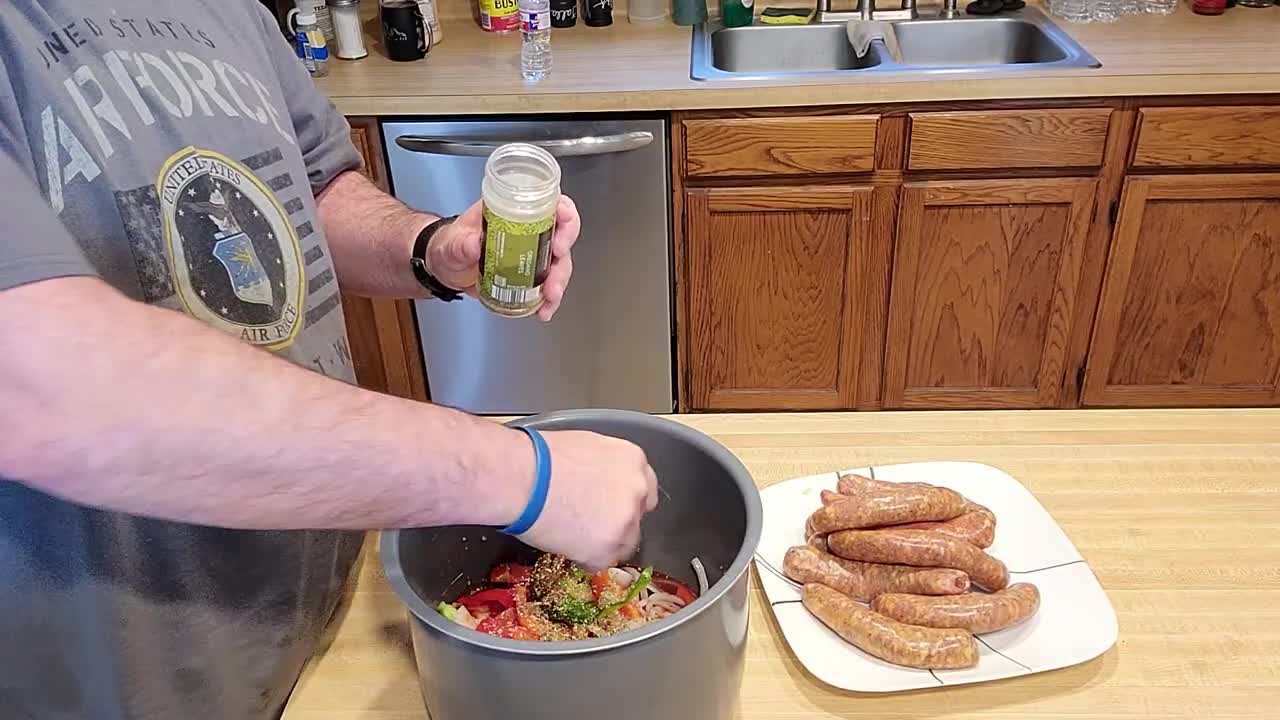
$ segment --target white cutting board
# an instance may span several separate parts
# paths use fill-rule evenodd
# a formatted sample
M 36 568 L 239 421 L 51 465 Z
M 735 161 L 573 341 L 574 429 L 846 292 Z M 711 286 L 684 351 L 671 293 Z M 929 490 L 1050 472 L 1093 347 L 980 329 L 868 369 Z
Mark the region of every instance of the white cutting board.
M 1106 652 L 1119 638 L 1115 611 L 1094 574 L 1070 540 L 1034 496 L 1015 479 L 997 468 L 977 463 L 931 462 L 861 468 L 793 479 L 766 488 L 761 492 L 764 511 L 762 536 L 755 562 L 766 595 L 786 640 L 804 666 L 819 679 L 840 689 L 863 692 L 889 692 L 982 682 L 1047 671 L 1085 662 Z M 993 511 L 998 519 L 994 544 L 987 551 L 1008 565 L 1012 582 L 1033 582 L 1041 592 L 1041 606 L 1036 616 L 1013 628 L 978 636 L 979 662 L 973 669 L 928 671 L 896 666 L 870 656 L 841 639 L 810 614 L 800 602 L 800 589 L 781 574 L 786 549 L 804 543 L 804 520 L 821 505 L 820 490 L 835 490 L 839 473 L 852 472 L 892 482 L 924 482 L 952 489 Z

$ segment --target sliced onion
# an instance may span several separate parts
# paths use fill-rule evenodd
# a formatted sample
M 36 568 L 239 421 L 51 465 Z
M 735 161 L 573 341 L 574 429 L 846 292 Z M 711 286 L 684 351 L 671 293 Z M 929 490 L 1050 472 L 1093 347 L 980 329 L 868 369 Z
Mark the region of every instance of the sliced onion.
M 609 577 L 612 582 L 623 589 L 629 588 L 638 576 L 638 574 L 634 576 L 625 569 L 616 568 L 609 568 Z
M 465 606 L 459 606 L 455 609 L 454 618 L 455 622 L 468 628 L 474 630 L 478 625 L 480 621 L 473 616 Z
M 707 576 L 703 565 L 696 556 L 691 561 L 691 565 L 697 577 L 699 588 L 699 597 L 708 591 L 709 585 Z

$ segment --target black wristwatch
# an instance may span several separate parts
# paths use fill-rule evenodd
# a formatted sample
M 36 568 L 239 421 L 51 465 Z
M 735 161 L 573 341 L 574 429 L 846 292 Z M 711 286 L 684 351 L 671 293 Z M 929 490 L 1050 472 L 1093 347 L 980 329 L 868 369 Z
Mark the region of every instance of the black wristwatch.
M 430 292 L 432 296 L 443 301 L 448 302 L 461 299 L 463 295 L 460 291 L 450 288 L 428 271 L 426 260 L 426 255 L 430 240 L 437 232 L 454 221 L 458 216 L 439 218 L 425 227 L 419 234 L 415 242 L 410 260 L 412 270 L 419 283 Z

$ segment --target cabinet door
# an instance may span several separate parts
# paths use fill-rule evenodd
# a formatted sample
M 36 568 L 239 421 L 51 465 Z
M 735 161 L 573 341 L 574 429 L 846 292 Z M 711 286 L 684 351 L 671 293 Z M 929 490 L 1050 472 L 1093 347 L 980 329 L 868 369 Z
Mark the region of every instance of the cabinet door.
M 695 410 L 727 409 L 732 410 L 771 409 L 803 410 L 853 408 L 856 398 L 862 295 L 873 191 L 871 187 L 822 186 L 818 187 L 775 187 L 690 190 L 686 195 L 688 300 L 684 339 L 689 349 L 684 375 L 689 407 Z
M 1280 372 L 1280 174 L 1135 176 L 1126 180 L 1087 366 L 1083 402 L 1095 406 L 1208 406 L 1280 404 L 1276 378 Z
M 919 182 L 905 184 L 900 207 L 885 363 L 884 404 L 885 408 L 1038 408 L 1059 406 L 1066 350 L 1085 241 L 1093 205 L 1096 180 L 1083 178 Z
M 420 345 L 410 301 L 385 298 L 368 298 L 342 293 L 342 300 L 357 382 L 363 388 L 420 400 L 428 399 Z M 381 131 L 375 117 L 348 118 L 351 128 L 351 139 L 363 159 L 361 172 L 382 190 L 389 192 L 388 176 L 383 155 Z

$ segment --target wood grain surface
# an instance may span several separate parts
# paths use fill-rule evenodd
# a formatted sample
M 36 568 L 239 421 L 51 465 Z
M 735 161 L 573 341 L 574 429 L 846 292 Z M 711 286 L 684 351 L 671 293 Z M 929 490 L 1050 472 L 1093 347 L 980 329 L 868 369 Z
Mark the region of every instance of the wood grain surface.
M 1230 165 L 1250 167 L 1280 166 L 1280 107 L 1256 106 L 1233 107 L 1181 107 L 1143 108 L 1139 110 L 1139 124 L 1132 162 L 1133 167 L 1226 166 Z
M 993 683 L 882 695 L 847 693 L 825 686 L 800 665 L 783 639 L 756 581 L 752 579 L 750 632 L 739 720 L 1270 720 L 1280 704 L 1280 576 L 1275 563 L 1280 548 L 1280 410 L 1187 411 L 1183 410 L 740 415 L 682 417 L 678 420 L 710 434 L 741 458 L 761 487 L 806 474 L 867 465 L 932 460 L 968 460 L 988 463 L 1007 471 L 1033 492 L 1086 558 L 1118 611 L 1120 643 L 1100 658 L 1075 667 Z M 321 650 L 304 671 L 283 720 L 423 720 L 426 716 L 418 686 L 405 610 L 387 584 L 374 552 L 369 552 Z
M 1280 174 L 1136 176 L 1127 179 L 1086 376 L 1084 402 L 1091 405 L 1225 405 L 1276 404 L 1280 397 Z
M 385 298 L 369 298 L 342 293 L 342 301 L 357 382 L 362 388 L 424 401 L 429 399 L 418 334 L 410 301 Z M 390 182 L 383 151 L 381 131 L 377 119 L 372 117 L 347 118 L 351 126 L 351 138 L 362 159 L 361 172 L 383 191 L 390 191 Z
M 855 403 L 860 320 L 861 272 L 869 229 L 872 187 L 820 186 L 816 187 L 775 187 L 689 190 L 686 196 L 689 321 L 681 336 L 694 360 L 686 369 L 691 405 L 694 410 L 793 408 L 818 409 L 852 408 Z
M 884 404 L 886 408 L 1006 408 L 1057 407 L 1083 249 L 1090 220 L 1096 181 L 1090 178 L 911 182 L 904 185 L 898 230 L 885 365 Z
M 851 116 L 693 120 L 685 121 L 686 172 L 689 177 L 845 174 L 872 170 L 874 165 L 878 116 Z
M 1112 209 L 1117 208 L 1122 187 L 1137 114 L 1132 101 L 1126 101 L 1112 113 L 1103 166 L 1099 174 L 1091 227 L 1084 249 L 1071 335 L 1068 346 L 1061 398 L 1063 408 L 1079 407 L 1081 403 L 1083 377 L 1113 231 Z
M 1109 107 L 1011 111 L 911 112 L 908 168 L 912 170 L 948 170 L 1026 168 L 1095 167 L 1101 165 L 1111 112 Z
M 379 26 L 372 16 L 378 4 L 365 1 L 367 58 L 359 61 L 332 61 L 329 75 L 317 83 L 343 113 L 350 115 L 418 115 L 547 113 L 777 107 L 892 102 L 1097 97 L 1280 92 L 1280 70 L 1266 60 L 1276 53 L 1274 20 L 1252 12 L 1234 12 L 1209 20 L 1184 11 L 1168 17 L 1144 16 L 1113 24 L 1058 24 L 1102 62 L 1102 68 L 1030 71 L 1018 69 L 995 73 L 868 73 L 852 78 L 845 76 L 703 82 L 690 78 L 691 29 L 670 24 L 628 24 L 615 8 L 615 24 L 605 28 L 578 27 L 555 31 L 553 73 L 540 83 L 524 83 L 519 72 L 519 33 L 497 36 L 480 30 L 472 20 L 445 18 L 445 41 L 420 62 L 390 62 L 381 47 Z

